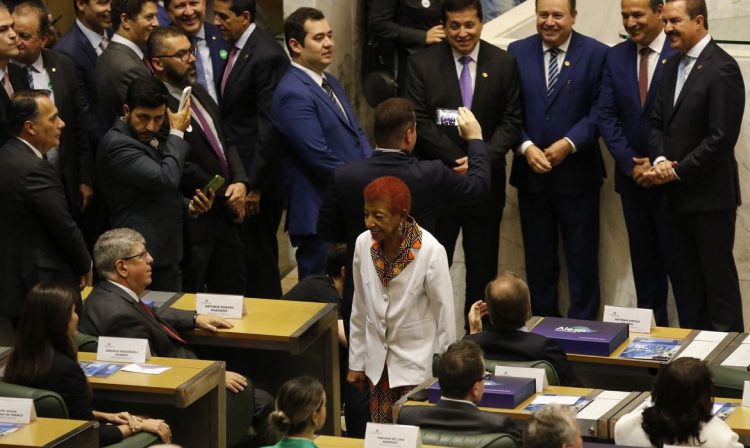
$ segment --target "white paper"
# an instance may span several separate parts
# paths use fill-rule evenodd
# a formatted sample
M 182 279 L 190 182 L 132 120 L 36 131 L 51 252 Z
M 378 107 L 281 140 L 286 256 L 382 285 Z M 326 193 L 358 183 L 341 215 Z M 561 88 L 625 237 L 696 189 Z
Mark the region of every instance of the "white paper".
M 744 368 L 750 365 L 750 344 L 743 343 L 735 349 L 735 351 L 724 360 L 721 364 L 723 366 L 731 366 L 742 367 Z
M 366 428 L 364 448 L 421 448 L 422 444 L 419 427 L 406 425 L 380 424 L 368 422 Z
M 125 338 L 100 336 L 98 339 L 98 348 L 96 358 L 97 361 L 124 363 L 125 362 L 140 363 L 146 363 L 151 357 L 148 339 Z
M 596 399 L 600 399 L 621 400 L 626 398 L 630 393 L 630 392 L 604 390 L 596 396 Z
M 37 418 L 33 399 L 27 398 L 18 398 L 2 397 L 0 400 L 0 423 L 27 424 L 34 420 Z
M 198 293 L 196 303 L 196 312 L 201 315 L 209 314 L 226 318 L 241 319 L 246 312 L 244 297 L 240 295 L 208 294 L 204 293 Z
M 721 342 L 728 334 L 727 332 L 713 331 L 700 331 L 693 340 L 706 341 Z
M 600 418 L 616 406 L 622 400 L 601 398 L 598 396 L 577 414 L 577 418 L 583 419 L 596 420 Z
M 164 366 L 155 365 L 147 364 L 140 364 L 135 363 L 131 364 L 128 364 L 120 370 L 136 373 L 156 375 L 160 374 L 170 369 L 170 367 Z
M 711 341 L 693 340 L 677 355 L 677 358 L 691 357 L 703 360 L 718 346 L 720 342 Z
M 543 393 L 544 388 L 548 386 L 545 369 L 541 368 L 535 368 L 521 367 L 497 365 L 495 369 L 495 376 L 505 376 L 535 379 L 536 393 Z
M 743 340 L 742 344 L 750 344 L 750 335 L 749 335 Z
M 574 405 L 582 396 L 553 395 L 538 395 L 532 402 L 532 404 L 553 404 Z
M 648 309 L 611 306 L 612 305 L 605 305 L 603 317 L 603 322 L 608 322 L 625 323 L 629 324 L 630 329 L 632 332 L 649 334 L 655 326 L 655 321 L 652 309 Z
M 750 381 L 744 381 L 743 394 L 741 406 L 744 407 L 750 407 Z M 717 410 L 718 409 L 714 409 L 714 414 Z

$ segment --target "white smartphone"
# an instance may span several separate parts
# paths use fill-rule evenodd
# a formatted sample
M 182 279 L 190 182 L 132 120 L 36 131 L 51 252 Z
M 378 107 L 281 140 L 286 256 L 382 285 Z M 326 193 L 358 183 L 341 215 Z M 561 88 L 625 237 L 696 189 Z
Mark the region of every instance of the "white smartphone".
M 187 100 L 190 96 L 191 95 L 192 87 L 188 86 L 183 90 L 178 109 L 178 111 L 181 111 L 185 106 L 187 102 Z

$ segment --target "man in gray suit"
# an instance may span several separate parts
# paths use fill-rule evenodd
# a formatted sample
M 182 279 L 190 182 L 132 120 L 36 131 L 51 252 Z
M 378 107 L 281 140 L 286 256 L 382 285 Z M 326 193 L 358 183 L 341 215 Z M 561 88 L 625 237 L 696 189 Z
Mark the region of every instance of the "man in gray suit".
M 128 86 L 133 80 L 150 74 L 150 69 L 143 50 L 151 31 L 158 27 L 156 0 L 113 0 L 111 8 L 112 25 L 115 33 L 106 49 L 97 60 L 96 73 L 96 85 L 100 108 L 104 120 L 110 124 L 123 113 L 122 107 Z
M 104 198 L 110 212 L 110 227 L 130 227 L 140 232 L 149 244 L 149 251 L 156 261 L 152 273 L 151 289 L 165 291 L 181 291 L 181 275 L 179 267 L 183 252 L 182 225 L 185 212 L 191 219 L 211 209 L 214 195 L 209 190 L 208 197 L 198 190 L 191 200 L 184 198 L 179 188 L 186 157 L 191 147 L 183 138 L 191 118 L 190 99 L 183 109 L 174 113 L 166 109 L 168 93 L 164 84 L 150 75 L 133 81 L 128 88 L 124 107 L 124 120 L 117 120 L 114 125 L 103 137 L 96 162 Z M 167 112 L 170 129 L 168 137 L 157 136 Z

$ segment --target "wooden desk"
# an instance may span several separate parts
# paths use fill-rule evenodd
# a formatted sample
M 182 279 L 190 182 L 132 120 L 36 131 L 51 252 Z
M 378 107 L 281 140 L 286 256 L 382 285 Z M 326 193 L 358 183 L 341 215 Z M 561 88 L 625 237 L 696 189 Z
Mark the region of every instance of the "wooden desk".
M 16 431 L 0 438 L 0 446 L 7 447 L 38 447 L 79 448 L 99 448 L 98 432 L 95 427 L 96 423 L 92 421 L 71 420 L 66 419 L 38 418 L 34 421 L 23 426 Z
M 364 439 L 319 435 L 314 440 L 318 448 L 364 448 Z M 421 445 L 425 448 L 436 448 L 435 446 L 429 445 Z
M 221 361 L 206 361 L 202 360 L 153 357 L 148 363 L 172 367 L 167 371 L 158 375 L 153 375 L 125 372 L 121 370 L 106 378 L 88 378 L 96 397 L 97 409 L 113 411 L 127 410 L 134 413 L 141 413 L 158 418 L 163 418 L 171 424 L 175 443 L 187 447 L 224 447 L 226 438 L 225 399 L 225 363 Z M 80 352 L 78 358 L 82 361 L 95 361 L 95 354 Z
M 197 329 L 183 334 L 202 356 L 227 360 L 232 370 L 237 370 L 248 375 L 256 385 L 273 393 L 286 381 L 296 376 L 307 374 L 320 380 L 328 394 L 327 407 L 329 418 L 321 432 L 330 435 L 341 435 L 340 419 L 333 416 L 340 416 L 340 383 L 337 311 L 335 305 L 322 303 L 245 298 L 246 314 L 242 319 L 230 319 L 235 328 L 219 330 L 216 334 Z M 195 310 L 195 294 L 186 294 L 170 305 L 176 309 Z

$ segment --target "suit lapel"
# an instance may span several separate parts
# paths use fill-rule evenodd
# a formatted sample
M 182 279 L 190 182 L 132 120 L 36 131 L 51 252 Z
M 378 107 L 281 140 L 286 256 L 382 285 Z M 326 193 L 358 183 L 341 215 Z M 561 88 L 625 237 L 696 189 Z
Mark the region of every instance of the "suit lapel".
M 226 83 L 225 92 L 230 92 L 235 81 L 247 63 L 249 62 L 253 55 L 256 43 L 256 32 L 254 31 L 249 37 L 242 49 L 238 53 Z
M 292 73 L 300 79 L 321 102 L 333 112 L 346 127 L 352 130 L 350 122 L 344 117 L 339 109 L 333 101 L 318 84 L 313 81 L 306 73 L 295 67 L 291 67 L 295 70 Z M 346 97 L 342 97 L 334 86 L 334 83 L 329 83 L 335 94 L 336 94 L 340 101 L 344 100 L 342 103 L 346 111 L 346 106 L 344 105 Z
M 139 314 L 155 328 L 166 335 L 171 339 L 175 340 L 163 326 L 166 323 L 160 321 L 159 319 L 153 311 L 150 313 L 144 308 L 145 304 L 143 304 L 139 301 L 135 301 L 128 293 L 118 286 L 112 284 L 108 281 L 104 281 L 103 288 L 115 294 L 125 301 Z
M 224 151 L 226 153 L 225 143 L 220 126 L 216 125 L 215 118 L 215 112 L 212 107 L 213 100 L 208 93 L 203 87 L 196 83 L 192 86 L 193 88 L 192 93 L 204 108 L 208 115 L 205 119 L 210 120 L 214 120 L 214 123 L 218 140 Z M 211 146 L 211 144 L 207 136 L 207 132 L 210 132 L 210 129 L 201 132 L 201 135 L 208 148 L 211 148 L 211 154 L 219 160 Z M 191 120 L 193 127 L 200 126 L 196 129 L 202 129 L 196 119 L 192 118 Z
M 67 85 L 63 78 L 62 73 L 56 65 L 52 62 L 50 57 L 43 50 L 43 65 L 50 79 L 51 89 L 57 102 L 68 96 Z
M 683 99 L 688 93 L 692 86 L 701 76 L 703 72 L 704 65 L 708 65 L 713 54 L 715 42 L 711 40 L 701 53 L 694 63 L 689 75 L 685 82 L 675 103 L 673 112 L 678 109 Z
M 437 45 L 443 45 L 445 56 L 436 61 L 438 65 L 437 73 L 441 73 L 444 81 L 447 88 L 444 94 L 448 96 L 448 100 L 444 107 L 450 107 L 450 104 L 463 105 L 463 101 L 460 88 L 460 84 L 453 53 L 450 46 L 447 42 L 443 42 Z M 477 89 L 480 84 L 476 80 L 473 96 L 472 98 L 477 98 Z M 479 73 L 479 61 L 481 61 L 481 49 L 477 64 L 477 73 Z
M 87 58 L 92 67 L 95 67 L 98 55 L 97 56 L 96 51 L 92 46 L 88 39 L 78 25 L 74 24 L 76 35 L 79 42 L 79 48 L 81 48 L 84 54 Z
M 533 50 L 530 56 L 530 69 L 528 73 L 534 78 L 530 81 L 537 87 L 540 98 L 547 98 L 546 68 L 544 61 L 544 50 L 541 39 L 538 35 L 535 35 L 533 41 Z
M 565 88 L 566 84 L 570 82 L 573 71 L 577 68 L 578 62 L 582 53 L 581 48 L 583 45 L 583 41 L 577 33 L 573 31 L 569 46 L 559 70 L 559 76 L 557 81 L 557 85 L 552 94 L 548 99 L 548 106 L 551 105 Z M 543 66 L 542 72 L 544 75 L 545 71 Z M 545 89 L 545 96 L 546 94 L 546 87 Z
M 627 98 L 632 98 L 639 108 L 641 108 L 640 99 L 640 91 L 638 73 L 638 52 L 636 44 L 630 40 L 628 40 L 627 49 L 627 54 L 625 60 L 624 72 L 627 86 L 630 92 Z

